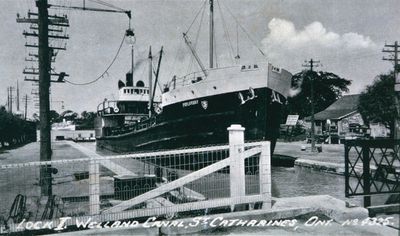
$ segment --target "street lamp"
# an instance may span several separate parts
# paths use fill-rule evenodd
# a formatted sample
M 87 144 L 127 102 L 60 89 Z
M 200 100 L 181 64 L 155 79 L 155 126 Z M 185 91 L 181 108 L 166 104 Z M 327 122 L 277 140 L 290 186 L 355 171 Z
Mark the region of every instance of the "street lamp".
M 125 34 L 126 38 L 126 43 L 130 45 L 131 46 L 133 46 L 135 44 L 136 40 L 135 34 L 133 29 L 129 28 L 130 29 L 127 29 Z
M 131 67 L 131 72 L 133 75 L 134 63 L 134 45 L 136 41 L 135 33 L 134 33 L 133 29 L 130 28 L 126 30 L 125 37 L 126 37 L 125 41 L 127 44 L 131 46 L 131 58 L 132 62 Z

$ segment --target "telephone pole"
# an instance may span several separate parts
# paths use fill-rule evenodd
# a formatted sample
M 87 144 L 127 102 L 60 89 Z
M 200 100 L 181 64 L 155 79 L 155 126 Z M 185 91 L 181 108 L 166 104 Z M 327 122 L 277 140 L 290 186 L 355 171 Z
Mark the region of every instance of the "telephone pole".
M 7 111 L 10 111 L 10 87 L 7 87 Z
M 26 121 L 27 117 L 27 113 L 28 99 L 28 95 L 26 94 L 23 99 L 23 100 L 25 104 L 24 114 L 24 118 Z
M 399 51 L 399 46 L 398 41 L 395 41 L 394 44 L 385 44 L 385 48 L 381 51 L 386 53 L 390 53 L 392 56 L 391 58 L 387 58 L 383 57 L 383 60 L 390 61 L 394 62 L 394 81 L 395 79 L 394 92 L 395 90 L 394 102 L 397 112 L 397 116 L 395 117 L 394 124 L 393 136 L 395 140 L 400 138 L 400 120 L 399 122 L 400 116 L 400 109 L 399 98 L 398 98 L 400 91 L 400 81 L 399 70 L 400 72 L 399 63 L 399 57 L 398 59 Z
M 18 13 L 16 21 L 19 23 L 28 23 L 30 31 L 23 31 L 23 35 L 28 39 L 37 38 L 35 42 L 29 41 L 24 45 L 30 50 L 34 49 L 38 51 L 34 53 L 29 52 L 28 57 L 24 60 L 30 63 L 34 62 L 38 62 L 38 66 L 34 67 L 26 67 L 22 72 L 31 78 L 25 77 L 24 81 L 32 81 L 38 84 L 40 124 L 40 161 L 50 161 L 52 152 L 50 134 L 51 130 L 50 119 L 50 103 L 49 99 L 51 82 L 56 83 L 65 83 L 64 77 L 70 76 L 64 72 L 56 73 L 51 65 L 60 50 L 66 50 L 66 44 L 54 43 L 55 40 L 66 40 L 70 37 L 63 33 L 65 28 L 69 26 L 69 21 L 66 15 L 49 15 L 48 8 L 57 9 L 74 9 L 92 11 L 107 12 L 124 13 L 131 19 L 131 11 L 128 11 L 113 7 L 115 9 L 101 9 L 86 7 L 83 0 L 83 7 L 57 5 L 55 4 L 48 4 L 48 0 L 36 0 L 37 12 L 28 11 L 27 17 L 21 17 Z M 51 175 L 51 165 L 41 166 L 40 173 L 41 194 L 48 196 L 52 196 Z M 105 6 L 112 7 L 112 5 L 105 3 L 98 3 Z M 52 75 L 59 78 L 51 80 Z M 24 112 L 26 117 L 27 104 Z M 27 103 L 27 95 L 25 101 Z
M 16 100 L 17 108 L 17 112 L 21 111 L 20 110 L 20 105 L 19 101 L 20 103 L 19 90 L 19 83 L 17 79 L 17 96 Z
M 47 0 L 39 0 L 35 2 L 38 9 L 38 46 L 39 68 L 39 101 L 40 109 L 39 107 L 40 121 L 40 161 L 50 161 L 52 152 L 51 147 L 51 130 L 49 112 L 50 105 L 49 100 L 50 78 L 50 72 L 51 66 L 50 55 L 51 51 L 49 47 L 48 32 L 48 4 Z M 52 195 L 51 176 L 50 171 L 46 168 L 42 168 L 41 171 L 42 193 L 43 194 L 50 197 Z
M 12 91 L 13 93 L 13 87 L 10 87 L 10 113 L 14 112 L 13 111 L 13 96 Z
M 27 17 L 21 18 L 18 13 L 17 18 L 17 23 L 26 23 L 30 25 L 31 32 L 24 31 L 23 34 L 27 39 L 37 38 L 36 42 L 28 42 L 24 45 L 28 48 L 36 49 L 38 53 L 28 53 L 31 58 L 27 58 L 26 61 L 33 62 L 38 62 L 38 68 L 33 67 L 24 69 L 23 74 L 39 77 L 29 78 L 25 77 L 25 81 L 33 81 L 39 84 L 39 105 L 40 127 L 40 161 L 50 161 L 52 153 L 51 146 L 51 131 L 49 111 L 50 107 L 49 97 L 50 91 L 50 86 L 51 76 L 60 74 L 51 73 L 51 62 L 57 54 L 56 50 L 65 50 L 65 47 L 55 47 L 49 45 L 49 38 L 56 39 L 68 39 L 68 36 L 58 34 L 53 32 L 59 32 L 54 27 L 49 29 L 49 25 L 60 27 L 68 27 L 68 20 L 66 16 L 49 15 L 48 12 L 49 5 L 47 0 L 36 0 L 37 12 L 28 11 Z M 52 196 L 51 171 L 52 169 L 50 165 L 40 167 L 40 177 L 41 193 L 46 196 Z M 25 101 L 25 116 L 26 118 L 27 102 L 27 95 Z M 53 33 L 49 35 L 49 31 Z
M 10 86 L 7 89 L 8 95 L 7 106 L 8 104 L 7 109 L 8 107 L 8 112 L 12 113 L 13 111 L 13 95 L 12 93 L 14 89 L 14 87 Z
M 309 68 L 308 73 L 310 81 L 310 87 L 311 112 L 311 151 L 314 152 L 315 150 L 315 119 L 314 115 L 315 111 L 314 104 L 314 93 L 313 70 L 314 67 L 318 67 L 319 65 L 315 63 L 320 63 L 319 61 L 315 61 L 312 59 L 308 60 L 310 61 L 305 61 L 306 64 L 304 64 L 301 66 Z

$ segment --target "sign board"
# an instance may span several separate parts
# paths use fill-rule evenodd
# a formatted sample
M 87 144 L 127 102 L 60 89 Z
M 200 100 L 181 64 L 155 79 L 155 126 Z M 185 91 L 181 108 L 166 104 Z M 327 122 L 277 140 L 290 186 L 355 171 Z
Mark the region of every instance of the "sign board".
M 287 126 L 292 125 L 292 126 L 296 125 L 299 117 L 299 115 L 288 115 L 286 122 L 286 125 L 289 125 Z

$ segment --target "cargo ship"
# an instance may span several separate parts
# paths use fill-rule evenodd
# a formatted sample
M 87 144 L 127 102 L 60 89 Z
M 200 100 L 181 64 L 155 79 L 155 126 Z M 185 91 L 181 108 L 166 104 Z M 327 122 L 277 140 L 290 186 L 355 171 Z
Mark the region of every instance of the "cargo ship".
M 104 149 L 119 153 L 125 153 L 149 150 L 156 150 L 173 149 L 185 147 L 211 145 L 228 143 L 228 133 L 227 128 L 232 124 L 241 124 L 245 129 L 245 141 L 252 141 L 267 140 L 271 141 L 273 151 L 278 136 L 282 109 L 285 104 L 291 85 L 291 75 L 287 70 L 274 66 L 268 62 L 216 67 L 214 62 L 215 52 L 213 51 L 214 43 L 213 0 L 209 2 L 210 18 L 210 37 L 209 68 L 205 67 L 192 44 L 188 35 L 184 33 L 183 38 L 201 70 L 179 77 L 175 76 L 163 88 L 160 101 L 155 101 L 154 94 L 157 77 L 153 79 L 152 59 L 151 50 L 149 54 L 149 77 L 146 83 L 140 79 L 135 84 L 132 78 L 132 70 L 127 73 L 125 82 L 119 81 L 119 99 L 114 101 L 104 101 L 100 103 L 97 110 L 98 116 L 96 120 L 96 143 L 98 149 Z M 159 71 L 160 61 L 157 70 Z

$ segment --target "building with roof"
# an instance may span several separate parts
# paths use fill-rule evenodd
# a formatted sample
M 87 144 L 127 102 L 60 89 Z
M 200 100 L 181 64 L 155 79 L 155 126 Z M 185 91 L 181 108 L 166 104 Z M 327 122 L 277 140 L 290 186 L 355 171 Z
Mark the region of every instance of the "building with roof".
M 324 110 L 315 114 L 315 131 L 317 135 L 324 136 L 328 138 L 328 142 L 339 143 L 341 138 L 342 140 L 347 136 L 363 136 L 367 131 L 368 127 L 366 127 L 361 115 L 358 111 L 358 103 L 360 95 L 356 94 L 354 95 L 346 95 L 340 98 Z M 306 122 L 311 122 L 311 116 L 305 118 Z
M 361 115 L 358 111 L 358 106 L 360 94 L 355 94 L 353 95 L 346 95 L 340 98 L 324 110 L 315 114 L 314 116 L 315 120 L 315 131 L 316 135 L 322 137 L 326 142 L 333 143 L 340 143 L 340 140 L 347 138 L 363 137 L 367 135 L 373 138 L 388 137 L 390 132 L 384 125 L 372 123 L 367 127 Z M 305 118 L 305 122 L 311 127 L 311 116 Z

